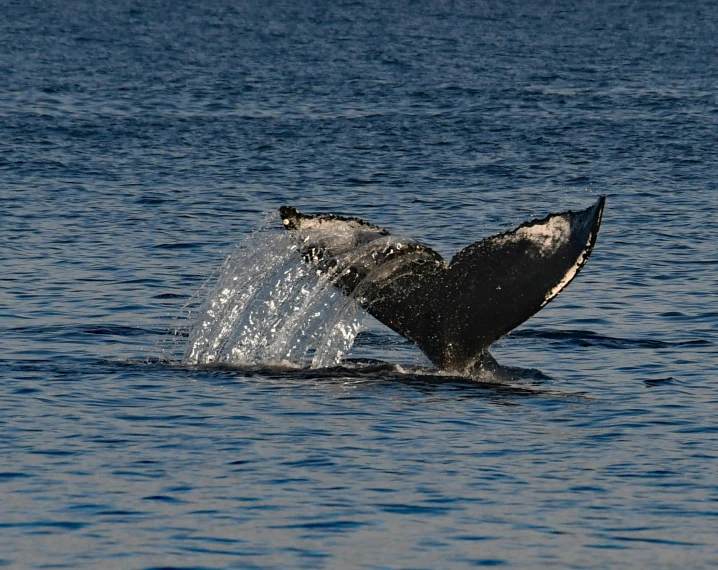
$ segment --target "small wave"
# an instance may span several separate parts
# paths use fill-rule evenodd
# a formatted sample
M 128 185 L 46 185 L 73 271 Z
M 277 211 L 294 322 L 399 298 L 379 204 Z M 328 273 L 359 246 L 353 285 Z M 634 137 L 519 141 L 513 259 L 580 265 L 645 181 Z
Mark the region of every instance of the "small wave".
M 154 248 L 161 249 L 175 250 L 180 249 L 194 249 L 199 248 L 204 246 L 204 244 L 191 242 L 193 243 L 175 242 L 177 243 L 163 243 L 155 245 Z
M 157 299 L 189 299 L 191 295 L 181 294 L 168 293 L 164 293 L 162 294 L 156 295 L 152 298 Z
M 671 377 L 667 377 L 665 378 L 653 378 L 644 380 L 644 384 L 649 387 L 655 387 L 668 384 L 673 384 L 677 382 L 675 378 Z
M 55 324 L 57 325 L 45 325 L 14 327 L 7 330 L 10 332 L 22 333 L 24 335 L 46 335 L 61 336 L 94 335 L 117 336 L 123 337 L 153 335 L 161 336 L 167 334 L 166 329 L 153 329 L 120 325 L 95 325 L 91 324 L 63 325 Z

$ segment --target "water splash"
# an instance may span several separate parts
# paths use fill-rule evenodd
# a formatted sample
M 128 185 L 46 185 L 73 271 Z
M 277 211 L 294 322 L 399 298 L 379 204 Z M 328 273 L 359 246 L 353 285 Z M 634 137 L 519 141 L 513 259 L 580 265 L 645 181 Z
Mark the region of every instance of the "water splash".
M 220 364 L 242 366 L 274 364 L 318 368 L 337 365 L 348 352 L 360 327 L 358 305 L 333 285 L 324 273 L 303 262 L 296 246 L 287 234 L 265 229 L 248 236 L 228 258 L 220 270 L 215 284 L 197 313 L 190 331 L 183 362 L 189 365 Z

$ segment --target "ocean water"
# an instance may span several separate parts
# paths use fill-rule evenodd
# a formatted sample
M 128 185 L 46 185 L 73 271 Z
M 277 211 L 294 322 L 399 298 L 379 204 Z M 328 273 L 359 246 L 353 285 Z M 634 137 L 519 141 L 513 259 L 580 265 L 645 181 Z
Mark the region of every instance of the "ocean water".
M 718 4 L 711 2 L 628 1 L 284 2 L 48 1 L 0 2 L 0 565 L 12 568 L 564 568 L 708 568 L 718 566 L 718 207 Z M 447 258 L 466 245 L 550 212 L 586 207 L 602 194 L 608 199 L 594 255 L 575 281 L 542 311 L 492 347 L 504 375 L 487 384 L 436 372 L 414 346 L 368 317 L 341 361 L 321 360 L 319 369 L 272 365 L 201 367 L 181 360 L 200 303 L 228 268 L 222 264 L 259 229 L 279 228 L 278 206 L 355 215 L 431 246 Z

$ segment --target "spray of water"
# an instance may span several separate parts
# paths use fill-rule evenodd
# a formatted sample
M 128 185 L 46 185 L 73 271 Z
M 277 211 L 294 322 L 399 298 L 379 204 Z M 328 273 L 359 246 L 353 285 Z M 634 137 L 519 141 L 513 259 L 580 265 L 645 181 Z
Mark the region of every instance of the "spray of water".
M 216 282 L 194 317 L 183 362 L 188 365 L 220 364 L 241 366 L 270 365 L 325 367 L 338 364 L 351 347 L 360 327 L 358 306 L 355 301 L 342 294 L 324 274 L 302 260 L 295 245 L 287 234 L 264 230 L 251 235 L 241 243 L 220 269 Z

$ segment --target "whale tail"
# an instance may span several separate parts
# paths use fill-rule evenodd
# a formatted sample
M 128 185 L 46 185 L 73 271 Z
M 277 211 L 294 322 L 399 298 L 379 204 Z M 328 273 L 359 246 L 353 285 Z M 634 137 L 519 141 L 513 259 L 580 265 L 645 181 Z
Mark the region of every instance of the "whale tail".
M 486 238 L 460 250 L 448 264 L 438 253 L 414 240 L 397 238 L 384 229 L 357 218 L 326 214 L 306 215 L 285 205 L 279 209 L 285 229 L 295 237 L 296 243 L 305 260 L 325 272 L 344 293 L 354 298 L 371 315 L 418 346 L 434 364 L 444 369 L 469 374 L 482 365 L 491 344 L 532 316 L 555 297 L 578 273 L 587 261 L 596 241 L 606 197 L 602 197 L 586 210 L 557 213 L 525 223 L 514 230 Z

